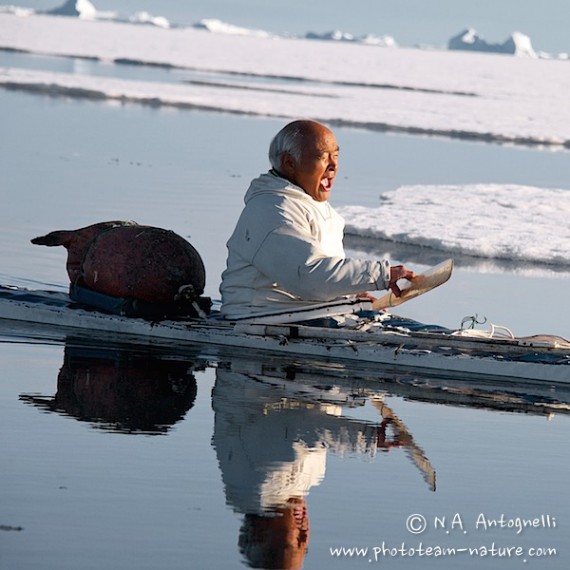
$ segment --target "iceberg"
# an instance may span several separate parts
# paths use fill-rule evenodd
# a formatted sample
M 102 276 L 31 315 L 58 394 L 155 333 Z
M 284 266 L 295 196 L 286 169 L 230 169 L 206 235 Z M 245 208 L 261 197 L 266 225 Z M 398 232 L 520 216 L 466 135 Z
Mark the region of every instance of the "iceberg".
M 517 56 L 525 56 L 535 58 L 538 56 L 532 46 L 532 42 L 528 36 L 519 32 L 513 32 L 509 38 L 500 44 L 489 43 L 480 36 L 475 29 L 470 28 L 464 30 L 460 33 L 449 40 L 448 45 L 448 50 L 459 50 L 498 53 L 510 54 Z
M 320 34 L 313 32 L 308 32 L 305 37 L 308 39 L 312 39 L 330 41 L 346 41 L 351 42 L 355 41 L 355 37 L 352 34 L 340 31 L 341 30 L 336 30 Z
M 97 16 L 97 11 L 94 5 L 88 0 L 69 0 L 60 7 L 47 11 L 46 14 L 53 15 L 77 17 L 81 19 L 95 19 Z
M 212 33 L 245 36 L 268 38 L 272 37 L 272 34 L 262 30 L 254 30 L 233 25 L 217 19 L 203 19 L 191 26 L 194 28 L 208 31 Z
M 304 37 L 305 39 L 326 41 L 345 42 L 361 43 L 361 44 L 384 47 L 394 47 L 397 45 L 393 37 L 389 36 L 378 36 L 369 34 L 359 37 L 347 32 L 336 30 L 332 31 L 320 34 L 315 32 L 308 32 Z
M 16 16 L 23 17 L 30 16 L 36 13 L 35 9 L 21 7 L 12 5 L 6 5 L 4 6 L 0 6 L 0 14 L 10 14 Z
M 530 38 L 526 35 L 519 32 L 513 32 L 510 38 L 505 41 L 503 45 L 506 52 L 518 56 L 526 56 L 536 58 L 537 55 L 532 46 Z
M 155 26 L 161 28 L 167 29 L 171 27 L 169 21 L 165 17 L 159 16 L 153 16 L 146 11 L 137 12 L 128 18 L 128 22 L 136 24 L 143 24 Z

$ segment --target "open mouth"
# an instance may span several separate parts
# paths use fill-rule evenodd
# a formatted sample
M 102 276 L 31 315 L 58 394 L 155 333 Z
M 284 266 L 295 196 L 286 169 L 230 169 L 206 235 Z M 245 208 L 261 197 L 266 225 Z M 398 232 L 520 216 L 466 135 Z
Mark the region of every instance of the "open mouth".
M 331 178 L 326 177 L 322 179 L 321 180 L 320 185 L 323 190 L 328 192 L 330 191 L 332 187 L 332 183 L 333 179 Z

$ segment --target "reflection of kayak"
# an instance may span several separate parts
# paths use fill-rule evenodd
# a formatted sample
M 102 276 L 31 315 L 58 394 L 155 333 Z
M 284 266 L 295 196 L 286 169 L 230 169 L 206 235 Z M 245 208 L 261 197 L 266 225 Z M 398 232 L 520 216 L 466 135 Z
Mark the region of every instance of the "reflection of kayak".
M 148 321 L 143 319 L 110 314 L 86 308 L 72 301 L 66 293 L 45 291 L 33 291 L 12 287 L 0 287 L 0 319 L 60 327 L 64 330 L 82 330 L 91 336 L 108 335 L 119 336 L 123 342 L 175 346 L 194 344 L 223 346 L 337 360 L 365 362 L 441 371 L 458 374 L 494 376 L 514 380 L 521 379 L 570 384 L 570 342 L 559 337 L 543 335 L 517 338 L 490 338 L 460 334 L 446 329 L 419 329 L 413 321 L 400 321 L 389 318 L 362 328 L 329 328 L 310 326 L 228 322 L 217 318 L 215 312 L 206 319 Z
M 570 384 L 553 386 L 549 383 L 505 382 L 503 378 L 475 377 L 467 375 L 446 375 L 403 370 L 389 367 L 375 370 L 352 363 L 288 363 L 279 365 L 259 362 L 253 370 L 250 362 L 233 357 L 229 366 L 234 370 L 253 375 L 280 390 L 283 397 L 301 398 L 351 407 L 364 406 L 364 398 L 373 396 L 397 396 L 410 400 L 435 404 L 530 414 L 541 414 L 548 415 L 558 413 L 570 414 Z

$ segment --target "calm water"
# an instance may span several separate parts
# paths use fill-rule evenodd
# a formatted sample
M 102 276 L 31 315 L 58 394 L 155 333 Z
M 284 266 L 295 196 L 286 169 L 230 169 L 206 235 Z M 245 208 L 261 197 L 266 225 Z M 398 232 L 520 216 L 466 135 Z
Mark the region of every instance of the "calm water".
M 566 523 L 570 511 L 566 493 L 568 416 L 523 414 L 472 407 L 483 402 L 463 390 L 461 407 L 436 403 L 453 398 L 438 391 L 438 378 L 430 379 L 431 388 L 417 388 L 425 379 L 398 375 L 382 370 L 343 373 L 287 363 L 287 375 L 278 362 L 250 361 L 219 355 L 205 363 L 196 355 L 138 353 L 110 347 L 87 348 L 68 338 L 64 345 L 15 343 L 5 336 L 0 344 L 3 459 L 1 498 L 0 562 L 3 568 L 43 569 L 134 568 L 236 568 L 255 562 L 265 569 L 278 553 L 286 561 L 278 567 L 357 568 L 379 562 L 406 568 L 480 568 L 483 563 L 475 554 L 449 553 L 446 558 L 374 554 L 374 548 L 445 548 L 521 547 L 524 556 L 487 560 L 490 567 L 535 568 L 566 568 L 568 561 Z M 528 520 L 545 515 L 540 527 L 517 532 L 517 519 Z M 331 548 L 370 548 L 364 556 L 332 555 Z M 529 557 L 531 548 L 556 549 L 556 554 L 536 559 Z M 405 524 L 411 515 L 425 516 L 428 529 L 419 535 L 420 516 Z M 487 527 L 487 520 L 504 521 L 505 528 Z M 435 527 L 436 518 L 447 520 L 445 528 Z
M 64 287 L 67 281 L 64 249 L 49 249 L 31 245 L 29 239 L 55 229 L 80 227 L 107 219 L 131 219 L 140 223 L 169 228 L 190 239 L 204 257 L 207 271 L 207 294 L 218 298 L 219 277 L 225 265 L 225 244 L 242 207 L 244 192 L 251 179 L 268 168 L 266 153 L 269 140 L 281 126 L 280 121 L 242 117 L 60 99 L 0 91 L 4 129 L 10 136 L 0 138 L 0 190 L 7 206 L 0 211 L 0 254 L 2 258 L 0 281 L 19 284 L 48 283 Z M 547 187 L 566 187 L 570 176 L 570 162 L 567 154 L 425 138 L 387 135 L 348 129 L 336 130 L 342 152 L 341 168 L 331 201 L 336 205 L 353 204 L 377 206 L 379 193 L 406 184 L 516 183 Z M 409 316 L 456 327 L 465 315 L 483 314 L 491 321 L 512 327 L 518 335 L 549 332 L 569 337 L 570 307 L 566 300 L 569 273 L 553 274 L 536 269 L 533 277 L 521 278 L 520 267 L 496 267 L 491 271 L 472 260 L 462 262 L 447 290 L 432 293 L 429 303 L 417 303 L 401 311 Z M 392 256 L 420 268 L 426 254 L 421 250 L 414 250 Z M 362 256 L 383 255 L 382 251 L 363 251 Z M 430 264 L 441 260 L 430 255 Z
M 459 379 L 421 378 L 385 370 L 329 369 L 304 362 L 248 361 L 231 354 L 134 351 L 58 336 L 32 341 L 45 332 L 35 328 L 17 332 L 3 324 L 0 328 L 0 427 L 3 455 L 0 490 L 0 567 L 9 569 L 168 568 L 239 568 L 289 539 L 288 565 L 309 568 L 360 568 L 382 563 L 409 568 L 566 568 L 570 502 L 566 493 L 568 416 L 564 411 L 549 417 L 528 401 L 569 400 L 566 393 L 510 386 L 511 407 L 502 410 L 486 385 L 475 394 Z M 4 137 L 0 137 L 0 281 L 39 287 L 65 287 L 64 250 L 33 247 L 28 239 L 53 229 L 78 227 L 106 219 L 128 219 L 169 228 L 189 238 L 205 258 L 208 276 L 207 293 L 215 297 L 225 258 L 225 243 L 241 207 L 243 193 L 250 179 L 266 169 L 266 144 L 280 125 L 278 121 L 63 100 L 0 91 Z M 513 182 L 565 188 L 569 174 L 568 155 L 339 129 L 344 165 L 333 196 L 336 204 L 375 204 L 379 193 L 403 183 Z M 464 315 L 479 312 L 524 334 L 541 330 L 568 335 L 567 276 L 521 278 L 512 267 L 484 273 L 476 266 L 464 266 L 444 289 L 408 307 L 406 315 L 455 326 Z M 462 548 L 521 546 L 524 556 L 486 560 L 458 552 L 445 558 L 396 555 L 384 561 L 374 547 L 399 548 L 404 541 L 407 549 L 423 545 Z M 499 521 L 502 513 L 507 525 L 545 515 L 540 528 L 486 528 L 480 517 Z M 406 519 L 415 513 L 426 517 L 428 529 L 419 535 L 406 529 Z M 369 547 L 366 555 L 334 557 L 330 548 Z M 531 558 L 529 548 L 557 548 L 557 555 Z M 435 517 L 446 517 L 446 529 L 434 528 Z

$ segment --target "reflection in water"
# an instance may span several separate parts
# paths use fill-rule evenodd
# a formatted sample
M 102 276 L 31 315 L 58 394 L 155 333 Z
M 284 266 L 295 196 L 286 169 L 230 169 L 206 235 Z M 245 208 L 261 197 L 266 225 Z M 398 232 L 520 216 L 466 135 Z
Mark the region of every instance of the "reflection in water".
M 227 504 L 243 518 L 237 544 L 246 564 L 255 568 L 301 568 L 309 546 L 310 530 L 307 498 L 311 489 L 323 482 L 328 452 L 371 458 L 395 448 L 403 450 L 426 481 L 428 489 L 435 490 L 436 480 L 434 468 L 404 424 L 384 400 L 384 396 L 398 396 L 410 400 L 456 406 L 538 414 L 570 413 L 570 391 L 567 387 L 528 383 L 506 384 L 465 378 L 433 376 L 395 370 L 382 370 L 305 361 L 295 364 L 283 359 L 273 362 L 236 359 L 217 365 L 212 398 L 214 414 L 213 444 L 223 480 Z M 93 424 L 96 428 L 125 433 L 161 434 L 166 432 L 192 408 L 198 392 L 193 371 L 204 369 L 206 364 L 199 359 L 199 349 L 186 358 L 114 349 L 80 347 L 76 341 L 66 345 L 63 365 L 58 375 L 56 396 L 21 395 L 20 399 L 41 409 L 61 413 Z M 366 421 L 349 418 L 347 413 L 366 405 L 370 407 L 378 420 Z
M 309 526 L 306 497 L 311 488 L 320 484 L 325 474 L 327 452 L 373 456 L 380 450 L 387 451 L 394 447 L 404 447 L 421 470 L 431 489 L 435 491 L 435 472 L 403 424 L 388 406 L 383 403 L 380 394 L 371 390 L 346 390 L 337 386 L 322 385 L 327 376 L 313 377 L 311 384 L 296 380 L 290 370 L 257 367 L 252 363 L 234 363 L 217 368 L 212 400 L 215 417 L 213 441 L 222 474 L 227 504 L 244 516 L 238 543 L 248 565 L 254 568 L 301 568 L 309 543 Z M 342 415 L 343 406 L 354 407 L 364 405 L 369 399 L 380 413 L 379 422 L 356 421 Z
M 189 361 L 163 360 L 150 356 L 120 351 L 66 346 L 63 365 L 57 378 L 57 393 L 53 397 L 30 395 L 21 395 L 20 399 L 37 407 L 71 416 L 80 420 L 96 423 L 101 429 L 129 433 L 162 434 L 181 419 L 193 405 L 197 394 L 196 382 Z
M 282 506 L 269 509 L 262 514 L 246 513 L 242 525 L 238 542 L 240 551 L 245 557 L 247 564 L 252 568 L 273 569 L 302 569 L 309 542 L 309 524 L 305 499 L 297 497 L 291 497 Z

